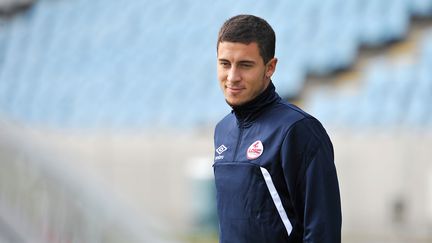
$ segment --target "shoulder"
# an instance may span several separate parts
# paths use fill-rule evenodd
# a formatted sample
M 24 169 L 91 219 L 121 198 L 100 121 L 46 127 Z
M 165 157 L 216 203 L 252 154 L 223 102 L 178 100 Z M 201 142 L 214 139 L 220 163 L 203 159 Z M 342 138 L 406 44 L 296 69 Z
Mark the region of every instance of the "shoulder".
M 333 146 L 330 138 L 326 130 L 321 123 L 321 122 L 314 117 L 304 112 L 303 111 L 304 116 L 300 119 L 295 122 L 286 130 L 285 135 L 284 142 L 283 142 L 286 146 L 291 147 L 297 151 L 300 152 L 311 155 L 315 154 L 320 148 L 329 151 L 333 151 Z
M 281 124 L 285 129 L 285 135 L 287 139 L 300 141 L 299 140 L 309 141 L 313 140 L 331 142 L 326 131 L 320 121 L 305 111 L 298 107 L 285 101 L 280 101 L 275 107 L 272 112 L 274 117 L 278 118 L 273 120 L 275 120 L 276 124 Z
M 286 131 L 295 126 L 299 123 L 303 123 L 309 120 L 316 120 L 315 118 L 300 108 L 284 100 L 281 100 L 275 104 L 269 109 L 264 117 L 265 121 L 270 123 L 274 126 L 280 127 L 284 127 Z
M 235 115 L 231 112 L 228 114 L 217 123 L 215 127 L 215 133 L 217 133 L 219 131 L 225 130 L 231 127 L 236 124 L 236 122 Z

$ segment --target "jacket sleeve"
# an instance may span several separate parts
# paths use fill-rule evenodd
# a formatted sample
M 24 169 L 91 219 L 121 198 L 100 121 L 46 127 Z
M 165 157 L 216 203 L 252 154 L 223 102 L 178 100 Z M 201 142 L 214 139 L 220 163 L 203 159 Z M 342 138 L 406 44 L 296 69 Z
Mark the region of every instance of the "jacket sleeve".
M 332 144 L 326 132 L 320 123 L 315 118 L 306 118 L 293 125 L 287 133 L 281 148 L 281 157 L 284 174 L 290 196 L 290 200 L 294 209 L 295 222 L 300 230 L 297 233 L 302 235 L 304 243 L 341 243 L 341 224 L 342 218 L 341 214 L 340 195 Z

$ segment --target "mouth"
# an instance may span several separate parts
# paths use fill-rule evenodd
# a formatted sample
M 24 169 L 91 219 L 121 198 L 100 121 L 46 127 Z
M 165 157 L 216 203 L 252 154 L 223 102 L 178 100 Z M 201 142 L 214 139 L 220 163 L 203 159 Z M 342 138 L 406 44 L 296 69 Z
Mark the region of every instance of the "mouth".
M 235 95 L 240 93 L 246 88 L 240 87 L 230 87 L 226 86 L 226 88 L 227 92 L 233 95 Z

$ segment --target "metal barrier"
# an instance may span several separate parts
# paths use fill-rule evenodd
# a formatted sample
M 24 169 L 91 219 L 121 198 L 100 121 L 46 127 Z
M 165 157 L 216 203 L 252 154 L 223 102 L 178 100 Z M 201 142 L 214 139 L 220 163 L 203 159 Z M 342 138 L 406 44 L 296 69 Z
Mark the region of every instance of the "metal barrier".
M 163 242 L 168 242 L 168 237 L 158 233 L 155 226 L 138 218 L 102 188 L 98 188 L 97 183 L 82 175 L 74 172 L 64 161 L 58 161 L 40 151 L 15 129 L 0 122 L 0 240 L 12 242 L 77 242 L 81 243 L 90 242 L 148 242 L 152 243 Z

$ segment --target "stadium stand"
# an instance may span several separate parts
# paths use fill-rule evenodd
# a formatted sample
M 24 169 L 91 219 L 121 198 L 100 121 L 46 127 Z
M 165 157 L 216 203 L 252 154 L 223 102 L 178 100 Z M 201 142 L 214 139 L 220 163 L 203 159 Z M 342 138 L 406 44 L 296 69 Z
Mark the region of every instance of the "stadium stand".
M 432 11 L 432 4 L 430 1 L 426 0 L 412 0 L 408 2 L 410 3 L 410 6 L 411 7 L 410 10 L 417 16 L 421 16 L 426 17 L 431 15 Z
M 215 70 L 215 43 L 218 26 L 229 16 L 239 13 L 253 13 L 268 19 L 278 33 L 277 52 L 280 62 L 274 80 L 281 95 L 286 98 L 297 97 L 302 91 L 305 77 L 310 74 L 323 75 L 350 67 L 355 60 L 359 46 L 376 46 L 404 38 L 412 15 L 427 16 L 431 14 L 432 1 L 426 0 L 367 1 L 361 0 L 326 0 L 317 4 L 316 0 L 296 1 L 276 1 L 270 5 L 240 1 L 233 3 L 207 1 L 197 4 L 192 1 L 173 2 L 159 1 L 148 5 L 146 1 L 91 1 L 54 1 L 40 0 L 24 14 L 3 22 L 0 36 L 0 111 L 5 117 L 25 123 L 63 127 L 107 127 L 144 126 L 155 123 L 164 126 L 188 127 L 211 124 L 228 111 L 224 104 L 217 84 Z
M 382 48 L 406 38 L 413 19 L 432 17 L 432 0 L 313 0 L 235 1 L 103 0 L 39 0 L 25 11 L 0 19 L 0 242 L 109 242 L 164 242 L 173 235 L 168 233 L 170 226 L 177 229 L 175 238 L 182 238 L 192 222 L 208 231 L 217 231 L 211 164 L 212 144 L 212 125 L 228 112 L 216 80 L 216 39 L 219 26 L 230 16 L 241 13 L 252 13 L 266 18 L 277 32 L 278 70 L 273 78 L 278 91 L 286 99 L 301 97 L 309 76 L 329 76 L 352 67 L 363 47 Z M 364 128 L 432 127 L 432 34 L 425 36 L 415 62 L 394 64 L 383 58 L 369 61 L 360 88 L 354 93 L 322 90 L 312 96 L 313 101 L 304 108 L 323 122 L 334 142 L 336 159 L 344 205 L 344 234 L 351 233 L 345 242 L 429 242 L 432 217 L 432 185 L 429 181 L 431 136 L 418 137 L 416 133 L 391 133 L 384 136 Z M 164 230 L 149 226 L 150 213 L 155 213 L 161 221 L 169 222 Z M 127 208 L 110 197 L 115 192 L 121 194 L 120 202 L 132 202 L 134 207 Z M 85 171 L 103 177 L 107 184 L 101 185 L 94 182 L 93 174 L 84 176 Z M 361 131 L 362 136 L 356 137 L 344 130 L 335 132 L 334 127 Z M 139 129 L 128 134 L 127 128 L 149 128 L 141 133 Z M 142 215 L 133 215 L 128 209 L 139 209 Z M 193 169 L 182 172 L 189 163 Z M 401 214 L 400 219 L 394 221 L 392 216 Z M 10 1 L 0 0 L 0 5 Z
M 35 1 L 33 0 L 0 0 L 0 16 L 10 16 L 14 14 L 31 6 Z
M 423 39 L 419 52 L 421 56 L 413 63 L 403 63 L 396 64 L 383 60 L 377 60 L 369 64 L 365 76 L 364 85 L 360 91 L 354 94 L 341 94 L 336 96 L 327 94 L 317 95 L 313 98 L 310 104 L 310 111 L 325 123 L 331 125 L 347 127 L 386 127 L 391 126 L 396 127 L 400 126 L 411 127 L 423 127 L 432 125 L 432 111 L 430 105 L 432 102 L 432 69 L 430 68 L 432 64 L 431 45 L 432 41 L 431 34 L 427 34 Z

